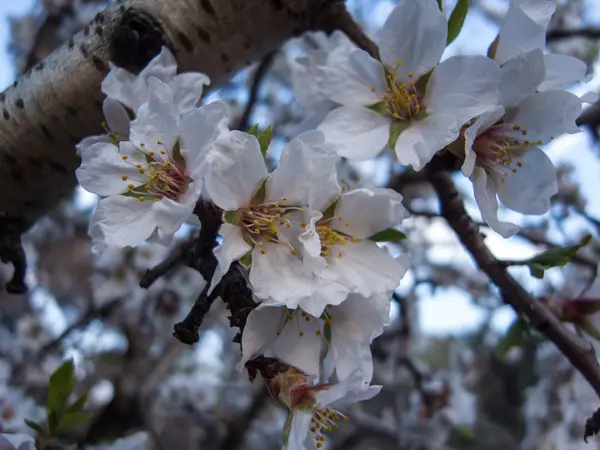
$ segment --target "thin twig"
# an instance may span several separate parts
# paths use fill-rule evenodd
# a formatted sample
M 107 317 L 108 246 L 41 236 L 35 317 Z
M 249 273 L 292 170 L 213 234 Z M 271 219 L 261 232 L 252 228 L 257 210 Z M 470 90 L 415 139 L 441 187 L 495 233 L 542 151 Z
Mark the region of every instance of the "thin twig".
M 380 59 L 379 50 L 378 46 L 364 33 L 361 27 L 353 18 L 346 8 L 342 8 L 333 17 L 330 24 L 330 29 L 325 31 L 332 31 L 338 29 L 346 34 L 355 45 L 369 53 L 374 58 L 378 60 Z
M 499 288 L 505 302 L 509 304 L 519 313 L 528 318 L 530 324 L 548 337 L 568 359 L 574 367 L 578 369 L 590 384 L 600 397 L 600 367 L 593 348 L 591 344 L 571 332 L 542 304 L 534 300 L 508 272 L 505 266 L 495 258 L 485 244 L 477 227 L 469 217 L 466 211 L 462 200 L 449 174 L 443 170 L 436 170 L 434 166 L 428 168 L 427 177 L 437 193 L 440 200 L 441 213 L 479 266 Z
M 581 28 L 577 29 L 559 29 L 551 30 L 547 33 L 546 38 L 546 42 L 551 42 L 562 39 L 576 37 L 582 37 L 594 40 L 595 39 L 600 39 L 600 28 Z
M 182 263 L 186 255 L 189 244 L 184 244 L 175 249 L 166 259 L 151 269 L 147 269 L 139 283 L 141 288 L 147 289 L 160 277 L 167 274 L 180 264 Z
M 255 71 L 251 86 L 249 99 L 246 107 L 237 127 L 238 130 L 246 131 L 249 127 L 250 118 L 257 103 L 259 98 L 260 87 L 275 57 L 276 52 L 271 52 L 260 61 Z

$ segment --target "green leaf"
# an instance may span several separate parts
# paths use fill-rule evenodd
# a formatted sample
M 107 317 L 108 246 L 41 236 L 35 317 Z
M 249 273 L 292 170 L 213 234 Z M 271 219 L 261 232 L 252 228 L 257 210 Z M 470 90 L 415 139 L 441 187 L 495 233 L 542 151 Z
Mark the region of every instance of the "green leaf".
M 377 242 L 397 242 L 406 239 L 407 235 L 398 230 L 394 228 L 390 228 L 376 233 L 367 239 Z
M 464 24 L 465 19 L 467 15 L 469 7 L 469 0 L 458 0 L 456 5 L 449 18 L 448 23 L 448 28 L 447 45 L 453 42 L 458 36 Z
M 443 11 L 443 0 L 438 0 L 438 4 L 440 11 Z
M 58 425 L 53 433 L 56 436 L 61 436 L 70 433 L 82 425 L 83 425 L 89 421 L 92 415 L 87 413 L 73 412 L 69 412 L 64 414 L 63 414 Z
M 248 135 L 249 134 L 253 135 L 258 138 L 258 124 L 254 124 L 248 131 Z
M 323 215 L 322 220 L 325 220 L 333 218 L 335 213 L 335 210 L 338 204 L 340 199 L 339 198 L 323 211 Z
M 64 363 L 50 376 L 49 390 L 47 404 L 47 408 L 58 413 L 64 411 L 66 405 L 69 397 L 74 389 L 76 383 L 75 374 L 75 369 L 73 361 L 69 360 Z
M 405 130 L 410 126 L 409 122 L 400 121 L 396 120 L 392 120 L 390 127 L 390 134 L 387 146 L 392 150 L 396 149 L 395 148 L 396 142 L 401 133 Z
M 504 358 L 510 349 L 523 346 L 525 338 L 531 336 L 531 331 L 529 325 L 523 320 L 519 318 L 514 321 L 505 335 L 496 346 L 496 353 L 499 358 Z
M 251 201 L 252 206 L 253 205 L 258 205 L 264 202 L 264 200 L 266 196 L 266 183 L 268 179 L 268 177 L 266 177 L 261 183 L 259 188 L 256 193 L 253 197 Z
M 239 259 L 240 264 L 247 269 L 251 266 L 252 260 L 252 251 L 249 251 Z
M 54 431 L 58 425 L 59 421 L 58 413 L 50 408 L 49 406 L 46 407 L 47 417 L 47 427 L 51 435 Z
M 258 135 L 258 139 L 260 146 L 261 152 L 265 158 L 272 138 L 273 130 L 272 126 L 270 125 Z
M 383 116 L 387 116 L 388 112 L 387 107 L 385 102 L 381 102 L 368 106 L 369 107 L 367 108 Z
M 72 412 L 79 412 L 83 409 L 85 405 L 87 400 L 88 392 L 86 391 L 68 408 L 67 412 L 71 413 Z
M 43 425 L 39 424 L 36 422 L 26 419 L 24 419 L 26 425 L 30 428 L 37 432 L 37 433 L 41 435 L 45 435 L 46 434 L 46 430 L 44 429 Z
M 574 245 L 549 249 L 527 260 L 520 263 L 529 267 L 531 275 L 537 278 L 543 278 L 545 269 L 546 270 L 553 267 L 560 267 L 564 266 L 569 262 L 571 258 L 575 256 L 579 250 L 591 242 L 592 236 L 588 235 L 583 238 L 579 243 Z
M 242 219 L 242 211 L 238 209 L 238 210 L 229 211 L 225 211 L 223 215 L 224 221 L 228 223 L 236 226 L 240 224 Z
M 331 325 L 328 323 L 327 322 L 324 326 L 324 336 L 327 342 L 330 343 L 331 343 L 332 336 L 331 333 Z

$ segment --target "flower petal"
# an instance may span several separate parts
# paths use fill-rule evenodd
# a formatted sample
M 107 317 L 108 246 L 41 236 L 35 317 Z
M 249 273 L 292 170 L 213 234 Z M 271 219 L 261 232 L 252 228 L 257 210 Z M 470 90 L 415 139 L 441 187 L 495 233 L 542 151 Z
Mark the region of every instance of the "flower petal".
M 162 237 L 172 235 L 180 229 L 184 222 L 186 222 L 193 213 L 196 204 L 200 197 L 200 192 L 201 182 L 192 182 L 189 185 L 184 197 L 180 202 L 170 199 L 164 198 L 159 201 L 154 203 L 153 208 L 157 226 Z
M 529 141 L 534 142 L 541 140 L 545 144 L 556 136 L 566 133 L 570 134 L 580 132 L 576 124 L 576 120 L 582 112 L 582 106 L 581 99 L 569 92 L 556 90 L 537 93 L 528 97 L 519 103 L 518 107 L 508 110 L 505 116 L 505 122 L 519 125 Z
M 509 170 L 504 182 L 495 178 L 497 191 L 501 202 L 508 208 L 521 213 L 539 215 L 546 213 L 550 207 L 550 198 L 558 192 L 557 172 L 550 158 L 540 148 L 532 147 L 525 151 L 520 155 L 515 155 L 515 159 L 520 161 L 522 165 L 515 174 Z
M 442 62 L 433 72 L 427 84 L 425 102 L 427 106 L 427 113 L 431 115 L 442 114 L 453 116 L 460 127 L 472 118 L 498 105 L 500 74 L 500 69 L 494 61 L 484 56 L 453 56 Z
M 150 61 L 146 67 L 140 72 L 139 78 L 147 83 L 150 78 L 154 77 L 165 83 L 169 83 L 177 74 L 177 63 L 173 54 L 166 46 L 162 46 L 160 53 Z
M 140 174 L 132 162 L 123 160 L 118 148 L 114 145 L 110 143 L 105 142 L 103 143 L 97 143 L 82 151 L 82 164 L 76 171 L 77 178 L 82 187 L 88 191 L 103 196 L 107 196 L 121 194 L 127 192 L 129 183 L 139 185 L 146 182 L 146 177 Z M 129 144 L 122 142 L 121 148 Z
M 171 153 L 177 139 L 179 114 L 173 102 L 173 98 L 171 90 L 169 86 L 156 78 L 150 78 L 149 83 L 150 90 L 148 103 L 144 103 L 137 111 L 137 117 L 131 124 L 130 139 L 137 147 L 142 148 L 146 151 L 152 151 L 158 154 L 161 150 L 165 150 Z
M 147 88 L 142 95 L 137 87 L 138 77 L 126 70 L 118 67 L 111 64 L 111 69 L 102 82 L 101 87 L 102 92 L 109 97 L 114 99 L 135 111 L 143 102 L 147 101 Z
M 494 58 L 500 64 L 504 64 L 510 59 L 528 51 L 535 49 L 543 49 L 545 45 L 546 31 L 551 18 L 556 8 L 556 2 L 553 0 L 511 0 L 510 5 L 499 34 L 499 39 Z
M 266 196 L 266 201 L 279 201 L 283 204 L 302 206 L 306 205 L 310 208 L 322 211 L 334 202 L 341 193 L 341 188 L 337 181 L 336 163 L 340 158 L 330 145 L 325 145 L 325 135 L 319 131 L 308 131 L 294 139 L 285 146 L 282 152 L 279 165 L 269 176 L 267 181 Z
M 380 292 L 390 291 L 396 289 L 408 268 L 403 265 L 400 261 L 391 257 L 385 249 L 381 248 L 374 242 L 367 240 L 359 240 L 359 241 L 336 247 L 331 253 L 335 255 L 326 259 L 329 264 L 328 270 L 332 272 L 337 278 L 342 283 L 351 291 L 367 297 Z M 338 252 L 342 254 L 341 258 L 337 256 Z
M 373 360 L 370 346 L 368 343 L 351 340 L 337 334 L 337 330 L 333 326 L 331 342 L 331 350 L 336 374 L 339 380 L 343 381 L 356 374 L 360 374 L 363 383 L 370 382 L 373 376 Z M 329 402 L 333 397 L 334 392 L 329 392 L 329 396 L 323 396 L 321 400 Z
M 447 36 L 447 22 L 444 14 L 440 9 L 436 0 L 402 0 L 392 11 L 385 23 L 380 36 L 380 52 L 382 61 L 390 72 L 396 72 L 397 78 L 405 82 L 410 80 L 409 73 L 413 73 L 415 80 L 426 73 L 439 62 L 446 46 Z M 400 67 L 396 65 L 401 61 Z
M 266 350 L 277 338 L 277 334 L 283 323 L 284 317 L 284 308 L 280 307 L 262 307 L 260 306 L 249 313 L 242 335 L 242 341 L 241 345 L 242 351 L 242 355 L 241 360 L 238 366 L 242 367 L 248 360 Z
M 499 103 L 506 107 L 513 106 L 517 104 L 526 97 L 535 93 L 538 87 L 543 80 L 545 75 L 545 70 L 544 57 L 540 49 L 536 49 L 511 59 L 501 68 L 500 93 Z
M 204 177 L 207 163 L 208 152 L 213 145 L 218 136 L 228 131 L 227 125 L 229 121 L 229 107 L 224 102 L 216 101 L 194 109 L 181 120 L 179 133 L 180 151 L 186 162 L 186 169 L 192 178 L 196 180 L 200 180 Z
M 129 135 L 130 118 L 127 112 L 120 102 L 110 97 L 106 97 L 103 103 L 103 113 L 110 131 L 124 137 L 128 137 Z
M 90 229 L 95 226 L 99 226 L 103 234 L 108 245 L 114 245 L 119 247 L 136 246 L 148 239 L 152 234 L 156 227 L 152 206 L 153 202 L 149 201 L 141 201 L 132 197 L 118 195 L 102 199 L 98 204 L 95 216 L 102 219 L 96 224 L 90 222 Z
M 509 222 L 503 222 L 498 219 L 498 203 L 495 184 L 493 180 L 488 176 L 484 169 L 476 167 L 470 180 L 473 182 L 475 199 L 480 210 L 483 221 L 490 226 L 490 228 L 506 238 L 510 237 L 519 231 L 519 226 Z
M 318 75 L 322 82 L 321 90 L 325 95 L 337 104 L 349 106 L 368 106 L 382 101 L 386 86 L 384 67 L 376 60 L 363 50 L 357 49 L 350 50 L 344 47 L 344 51 L 335 51 L 330 54 L 325 66 L 321 66 Z
M 383 230 L 399 225 L 403 219 L 408 218 L 409 214 L 402 204 L 402 195 L 391 189 L 373 189 L 359 188 L 342 194 L 335 210 L 334 217 L 330 224 L 332 228 L 359 239 L 365 239 Z
M 198 104 L 202 95 L 204 86 L 208 86 L 210 83 L 210 78 L 206 75 L 202 73 L 192 72 L 187 73 L 183 73 L 176 76 L 168 83 L 173 93 L 173 100 L 178 109 L 182 114 L 191 110 Z
M 321 336 L 316 333 L 320 330 L 319 319 L 311 318 L 307 321 L 296 312 L 293 318 L 283 326 L 278 337 L 271 346 L 271 349 L 277 357 L 286 363 L 297 368 L 310 375 L 318 375 L 320 367 L 320 359 L 322 340 Z
M 387 292 L 375 294 L 373 296 L 367 297 L 357 294 L 350 294 L 346 300 L 341 304 L 331 309 L 330 312 L 332 319 L 332 331 L 342 339 L 348 339 L 364 343 L 371 343 L 373 339 L 377 337 L 383 333 L 384 326 L 388 324 L 391 306 L 392 292 L 388 291 Z
M 411 165 L 414 170 L 420 170 L 431 160 L 436 153 L 458 138 L 459 134 L 459 126 L 454 115 L 433 115 L 421 120 L 413 122 L 410 126 L 400 134 L 396 142 L 395 148 L 395 152 L 399 162 L 404 165 Z
M 206 192 L 215 204 L 225 210 L 235 210 L 241 207 L 247 207 L 268 174 L 264 159 L 257 139 L 252 135 L 238 131 L 233 131 L 221 134 L 215 142 L 215 149 L 209 155 L 209 167 L 205 179 Z
M 374 157 L 386 147 L 390 133 L 391 120 L 367 108 L 355 107 L 346 107 L 342 106 L 330 112 L 317 129 L 324 133 L 327 142 L 335 146 L 337 153 L 341 156 L 353 160 L 362 160 Z
M 217 247 L 213 251 L 218 263 L 218 264 L 212 279 L 209 294 L 214 289 L 228 271 L 232 263 L 240 258 L 253 248 L 243 239 L 241 228 L 224 222 L 219 229 L 219 233 L 224 241 Z
M 287 442 L 284 446 L 284 450 L 306 450 L 304 444 L 304 443 L 308 437 L 310 425 L 312 419 L 312 415 L 301 411 L 294 411 L 291 424 L 289 436 Z
M 464 175 L 468 177 L 472 175 L 476 162 L 477 157 L 475 152 L 473 150 L 473 144 L 478 135 L 484 132 L 502 118 L 505 113 L 505 110 L 501 105 L 493 110 L 482 114 L 473 124 L 466 129 L 464 134 L 465 138 L 465 159 L 461 168 Z
M 587 71 L 587 67 L 586 63 L 575 57 L 569 55 L 555 54 L 544 55 L 545 73 L 545 78 L 538 88 L 541 91 L 556 89 L 562 89 L 581 81 L 585 78 Z

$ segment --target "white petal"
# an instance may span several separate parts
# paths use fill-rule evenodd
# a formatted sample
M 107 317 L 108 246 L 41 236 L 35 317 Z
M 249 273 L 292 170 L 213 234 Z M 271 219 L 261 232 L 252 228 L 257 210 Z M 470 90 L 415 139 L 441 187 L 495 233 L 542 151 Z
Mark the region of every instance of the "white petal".
M 334 407 L 343 407 L 350 404 L 363 401 L 368 400 L 376 396 L 381 392 L 382 386 L 376 385 L 366 386 L 366 388 L 363 384 L 359 390 L 352 390 L 343 398 L 335 402 Z
M 308 439 L 310 424 L 312 419 L 312 415 L 299 411 L 294 411 L 288 440 L 284 447 L 284 450 L 305 450 L 304 443 Z
M 485 131 L 501 119 L 505 112 L 505 110 L 501 105 L 493 110 L 479 116 L 475 122 L 465 130 L 465 160 L 461 168 L 464 175 L 468 177 L 472 175 L 476 161 L 476 155 L 472 148 L 474 142 L 477 136 Z
M 581 81 L 585 78 L 587 71 L 587 67 L 586 63 L 577 58 L 569 55 L 555 54 L 544 55 L 545 73 L 545 77 L 538 89 L 542 91 L 554 89 L 561 89 L 569 86 Z
M 89 136 L 83 139 L 76 145 L 77 153 L 80 157 L 82 153 L 86 151 L 93 145 L 99 143 L 112 143 L 107 134 L 103 134 L 101 135 Z
M 339 380 L 343 381 L 356 374 L 360 374 L 363 383 L 370 382 L 373 376 L 373 363 L 371 350 L 369 344 L 362 342 L 354 341 L 337 335 L 335 330 L 332 330 L 331 351 L 333 355 L 334 364 L 336 373 Z M 326 402 L 331 399 L 326 397 Z M 333 395 L 333 392 L 328 393 Z
M 335 210 L 334 217 L 330 224 L 332 228 L 359 239 L 365 239 L 379 232 L 398 225 L 405 219 L 409 217 L 409 213 L 402 204 L 402 196 L 394 190 L 388 189 L 372 189 L 360 188 L 344 193 L 340 198 Z
M 147 90 L 141 94 L 137 87 L 138 77 L 124 69 L 115 66 L 111 64 L 111 69 L 109 73 L 102 82 L 101 88 L 103 93 L 135 111 L 143 102 L 147 101 Z
M 271 349 L 278 358 L 310 375 L 318 375 L 319 373 L 322 338 L 316 332 L 320 330 L 319 319 L 312 318 L 307 322 L 297 311 L 293 318 L 282 329 L 279 336 L 272 344 Z
M 232 131 L 220 135 L 215 143 L 215 150 L 209 154 L 209 167 L 205 179 L 206 192 L 215 204 L 225 210 L 235 210 L 241 207 L 247 207 L 267 176 L 267 170 L 258 140 L 252 135 L 238 131 Z
M 188 73 L 183 73 L 178 75 L 168 83 L 173 93 L 174 102 L 181 114 L 189 111 L 197 105 L 202 95 L 204 86 L 210 85 L 210 78 L 202 73 L 190 72 Z
M 0 449 L 5 450 L 35 450 L 35 439 L 31 436 L 24 434 L 16 434 L 4 433 L 0 435 Z
M 146 177 L 140 174 L 133 163 L 122 159 L 123 154 L 119 153 L 119 149 L 114 145 L 110 143 L 97 143 L 82 151 L 82 164 L 76 171 L 76 175 L 79 182 L 83 188 L 90 192 L 103 196 L 115 195 L 127 192 L 128 188 L 127 185 L 131 183 L 138 185 L 142 184 L 146 182 Z M 122 176 L 128 177 L 123 181 Z
M 195 108 L 181 120 L 179 133 L 181 154 L 185 159 L 187 171 L 193 179 L 198 180 L 204 178 L 208 155 L 208 152 L 220 135 L 228 131 L 227 126 L 229 119 L 229 107 L 224 102 L 216 101 L 198 108 Z
M 102 218 L 102 221 L 98 223 L 106 239 L 107 245 L 114 245 L 119 247 L 136 246 L 148 239 L 155 229 L 156 225 L 152 208 L 153 201 L 141 201 L 132 197 L 118 195 L 106 198 L 100 201 L 97 208 L 97 216 Z M 90 224 L 91 227 L 96 225 Z
M 332 331 L 341 339 L 348 339 L 364 343 L 371 343 L 374 338 L 382 334 L 385 326 L 389 321 L 392 293 L 388 291 L 368 297 L 356 294 L 352 294 L 341 304 L 331 309 L 330 312 L 332 319 Z
M 425 101 L 428 115 L 445 114 L 454 116 L 457 123 L 461 126 L 472 118 L 498 105 L 500 73 L 498 65 L 492 60 L 484 56 L 454 56 L 444 61 L 434 70 L 428 83 Z
M 242 356 L 239 365 L 243 367 L 244 364 L 253 357 L 262 353 L 277 339 L 277 334 L 283 323 L 284 317 L 284 309 L 280 307 L 258 307 L 249 313 L 242 335 L 242 341 L 241 345 L 242 351 Z
M 106 97 L 103 103 L 103 112 L 109 129 L 114 133 L 116 133 L 121 136 L 128 137 L 129 133 L 130 118 L 127 112 L 121 103 L 112 98 Z
M 499 198 L 502 203 L 512 210 L 526 214 L 540 215 L 546 213 L 550 206 L 550 198 L 558 192 L 557 173 L 552 161 L 540 148 L 532 147 L 525 151 L 520 155 L 515 155 L 515 160 L 521 161 L 522 165 L 516 173 L 509 171 L 505 182 L 495 180 Z
M 582 107 L 581 100 L 574 94 L 564 91 L 544 91 L 530 96 L 523 100 L 517 107 L 507 111 L 505 118 L 505 122 L 519 125 L 527 134 L 525 138 L 533 142 L 540 140 L 544 143 L 564 133 L 576 133 L 580 131 L 576 124 L 576 120 L 581 113 Z
M 385 23 L 380 36 L 380 53 L 382 60 L 390 72 L 395 70 L 399 61 L 403 62 L 397 69 L 397 78 L 405 82 L 409 82 L 409 73 L 413 72 L 415 80 L 435 66 L 440 60 L 446 46 L 447 36 L 447 23 L 444 13 L 440 10 L 436 0 L 403 0 L 393 10 Z
M 164 198 L 154 204 L 153 207 L 155 218 L 161 237 L 172 235 L 179 230 L 185 221 L 192 215 L 197 202 L 200 197 L 200 189 L 201 183 L 192 181 L 189 185 L 184 197 L 180 201 L 176 201 L 166 198 Z
M 556 2 L 553 0 L 511 0 L 510 5 L 499 34 L 499 40 L 494 59 L 500 64 L 504 64 L 510 59 L 528 51 L 535 49 L 543 49 L 545 45 L 546 30 L 556 7 Z
M 519 227 L 511 222 L 503 222 L 498 219 L 498 203 L 495 184 L 492 179 L 488 177 L 484 169 L 476 167 L 471 178 L 474 188 L 474 196 L 481 213 L 482 219 L 495 231 L 506 238 L 511 236 L 518 232 Z
M 171 152 L 177 139 L 178 122 L 179 114 L 173 102 L 172 93 L 168 85 L 155 78 L 150 78 L 149 83 L 150 90 L 148 103 L 143 104 L 138 110 L 136 120 L 131 123 L 130 140 L 137 146 L 147 151 L 152 151 L 158 154 L 162 149 Z
M 323 94 L 320 84 L 317 80 L 317 75 L 316 58 L 312 55 L 303 55 L 290 62 L 292 88 L 295 100 L 302 106 L 307 109 L 319 109 L 328 105 L 332 106 L 336 105 Z M 326 51 L 320 51 L 324 58 L 326 60 Z
M 361 240 L 357 242 L 335 247 L 331 256 L 327 258 L 329 265 L 328 270 L 337 276 L 340 282 L 347 286 L 351 291 L 368 297 L 376 293 L 395 290 L 409 267 L 405 267 L 400 262 L 389 255 L 385 249 L 381 248 L 374 242 L 367 240 Z M 337 256 L 339 251 L 342 255 L 341 259 Z
M 433 157 L 436 153 L 458 138 L 459 134 L 459 126 L 454 115 L 433 115 L 421 120 L 413 122 L 410 126 L 400 134 L 396 142 L 395 151 L 399 162 L 403 165 L 410 165 L 416 170 L 422 169 Z
M 500 92 L 499 103 L 506 107 L 515 105 L 528 96 L 535 93 L 538 87 L 544 78 L 545 74 L 545 70 L 544 57 L 540 49 L 536 49 L 520 55 L 508 61 L 501 69 Z
M 308 131 L 294 139 L 285 146 L 282 152 L 279 165 L 270 175 L 267 181 L 266 201 L 281 201 L 282 204 L 303 206 L 322 211 L 338 198 L 342 190 L 337 181 L 336 163 L 340 159 L 331 146 L 325 144 L 325 137 L 321 131 Z M 280 200 L 285 197 L 285 201 Z
M 228 271 L 232 263 L 240 258 L 253 248 L 243 239 L 241 228 L 224 222 L 219 229 L 219 233 L 223 239 L 223 242 L 213 250 L 213 252 L 218 262 L 218 264 L 211 282 L 210 293 L 214 289 Z
M 322 92 L 335 103 L 350 106 L 366 106 L 381 102 L 386 88 L 385 74 L 384 69 L 380 62 L 374 59 L 364 51 L 359 49 L 355 49 L 350 52 L 346 51 L 331 52 L 327 60 L 327 64 L 320 68 L 319 76 L 322 81 Z
M 334 145 L 338 154 L 352 160 L 362 160 L 374 157 L 386 147 L 389 138 L 391 120 L 377 113 L 366 108 L 356 107 L 339 107 L 328 114 L 317 130 L 324 132 L 327 142 Z
M 177 63 L 171 51 L 165 46 L 163 46 L 160 53 L 150 61 L 146 67 L 140 73 L 139 78 L 147 82 L 152 77 L 154 77 L 165 83 L 169 83 L 176 75 L 177 71 Z

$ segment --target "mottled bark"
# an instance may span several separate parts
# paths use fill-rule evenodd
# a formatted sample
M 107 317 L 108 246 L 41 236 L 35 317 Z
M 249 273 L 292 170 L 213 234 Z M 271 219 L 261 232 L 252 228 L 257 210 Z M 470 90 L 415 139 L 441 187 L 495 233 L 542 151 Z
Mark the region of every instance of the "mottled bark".
M 100 83 L 108 71 L 108 61 L 138 72 L 165 44 L 175 53 L 181 71 L 197 70 L 208 74 L 215 84 L 223 83 L 238 69 L 270 53 L 291 37 L 309 29 L 331 29 L 346 12 L 342 0 L 128 0 L 113 4 L 100 14 L 83 30 L 20 78 L 0 96 L 0 224 L 6 223 L 23 230 L 48 211 L 75 186 L 74 171 L 79 162 L 74 145 L 83 137 L 101 132 L 102 117 Z

